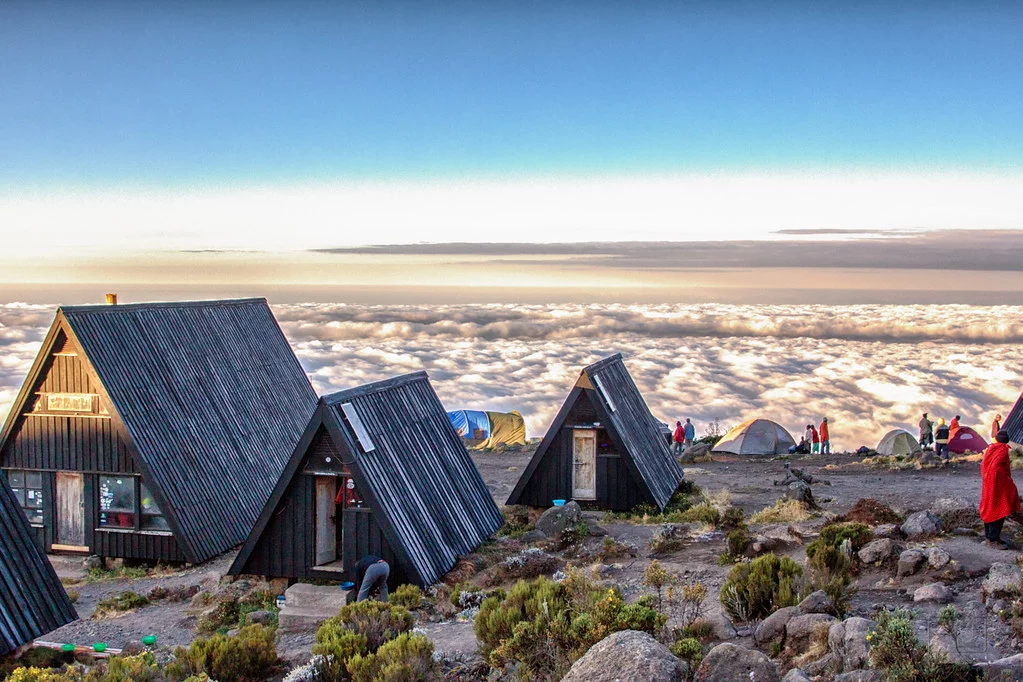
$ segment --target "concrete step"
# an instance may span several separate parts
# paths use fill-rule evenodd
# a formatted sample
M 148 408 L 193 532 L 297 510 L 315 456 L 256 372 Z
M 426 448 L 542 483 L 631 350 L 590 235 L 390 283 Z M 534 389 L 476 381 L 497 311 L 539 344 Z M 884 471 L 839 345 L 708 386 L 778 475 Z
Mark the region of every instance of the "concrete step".
M 345 604 L 347 592 L 336 586 L 320 586 L 298 583 L 285 590 L 286 608 L 311 609 L 327 612 L 334 616 Z
M 282 633 L 309 632 L 314 632 L 322 622 L 329 618 L 337 615 L 337 610 L 330 611 L 319 608 L 295 608 L 287 605 L 278 614 L 278 631 Z

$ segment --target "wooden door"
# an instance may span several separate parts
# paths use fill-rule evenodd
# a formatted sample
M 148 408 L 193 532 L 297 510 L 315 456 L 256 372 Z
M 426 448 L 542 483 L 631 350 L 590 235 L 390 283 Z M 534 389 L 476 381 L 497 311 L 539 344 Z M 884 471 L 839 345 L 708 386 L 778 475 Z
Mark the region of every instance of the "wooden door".
M 316 539 L 315 554 L 315 565 L 332 564 L 337 558 L 336 508 L 335 503 L 337 478 L 333 476 L 317 476 L 315 480 Z
M 573 430 L 573 499 L 592 500 L 596 498 L 596 431 L 589 429 Z
M 84 500 L 84 478 L 82 474 L 58 472 L 56 476 L 56 542 L 53 546 L 58 549 L 85 549 Z

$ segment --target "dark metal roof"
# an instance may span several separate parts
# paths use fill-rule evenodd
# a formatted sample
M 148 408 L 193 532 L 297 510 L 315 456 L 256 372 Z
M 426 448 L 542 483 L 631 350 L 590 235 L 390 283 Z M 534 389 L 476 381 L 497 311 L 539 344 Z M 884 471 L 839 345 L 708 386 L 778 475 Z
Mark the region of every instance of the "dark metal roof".
M 419 372 L 324 396 L 285 473 L 289 480 L 280 482 L 230 571 L 242 571 L 293 476 L 298 474 L 312 436 L 322 423 L 337 445 L 359 489 L 407 574 L 425 586 L 436 582 L 453 567 L 458 557 L 471 553 L 503 524 L 503 517 L 429 381 L 426 372 Z
M 49 561 L 44 557 L 33 538 L 32 531 L 18 502 L 14 497 L 5 476 L 0 475 L 0 656 L 29 642 L 78 618 L 77 614 Z
M 63 307 L 58 310 L 56 325 L 62 317 L 104 387 L 140 458 L 140 466 L 187 557 L 194 562 L 208 559 L 244 541 L 277 481 L 316 404 L 316 394 L 265 299 Z
M 589 393 L 594 399 L 608 432 L 627 458 L 631 471 L 645 483 L 651 495 L 661 509 L 665 507 L 683 478 L 682 469 L 672 455 L 663 433 L 663 424 L 653 416 L 618 353 L 585 367 L 582 371 L 593 388 Z M 576 400 L 577 390 L 573 389 L 509 498 L 508 503 L 513 505 L 518 500 L 539 464 L 554 441 L 554 435 L 561 429 L 569 411 L 569 402 Z
M 1021 394 L 1011 410 L 1001 424 L 1001 429 L 1007 431 L 1012 442 L 1017 443 L 1023 443 L 1023 394 Z

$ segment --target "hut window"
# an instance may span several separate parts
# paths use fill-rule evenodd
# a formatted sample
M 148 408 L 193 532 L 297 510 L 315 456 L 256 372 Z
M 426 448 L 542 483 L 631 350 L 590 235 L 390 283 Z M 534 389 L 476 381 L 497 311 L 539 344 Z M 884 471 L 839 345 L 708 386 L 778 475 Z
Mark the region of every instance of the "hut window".
M 144 484 L 140 484 L 141 510 L 141 529 L 151 531 L 170 531 L 169 525 L 148 489 Z
M 41 472 L 25 471 L 7 471 L 8 480 L 15 497 L 23 509 L 30 524 L 43 525 L 43 478 Z
M 100 527 L 130 529 L 135 529 L 136 503 L 135 477 L 129 476 L 99 476 Z

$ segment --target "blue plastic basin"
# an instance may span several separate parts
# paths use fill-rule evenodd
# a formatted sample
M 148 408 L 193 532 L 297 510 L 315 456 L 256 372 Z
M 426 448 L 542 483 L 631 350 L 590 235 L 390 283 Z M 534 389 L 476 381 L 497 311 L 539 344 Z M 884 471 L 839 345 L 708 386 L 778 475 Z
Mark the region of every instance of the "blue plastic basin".
M 555 499 L 553 500 L 552 501 L 554 506 L 563 506 L 566 504 L 566 500 L 562 499 Z
M 340 583 L 340 588 L 343 590 L 350 590 L 355 587 L 354 586 L 354 582 L 348 581 Z

